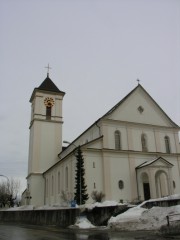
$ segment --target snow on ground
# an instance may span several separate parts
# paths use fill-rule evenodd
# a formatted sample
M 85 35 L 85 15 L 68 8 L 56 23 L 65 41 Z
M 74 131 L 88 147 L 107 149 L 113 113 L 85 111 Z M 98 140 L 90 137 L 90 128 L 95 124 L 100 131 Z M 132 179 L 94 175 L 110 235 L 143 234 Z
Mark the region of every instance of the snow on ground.
M 91 223 L 85 216 L 82 216 L 78 217 L 74 225 L 72 226 L 75 227 L 82 229 L 88 229 L 97 227 L 92 224 Z
M 92 204 L 86 204 L 85 203 L 84 208 L 86 208 L 90 210 L 96 207 L 106 207 L 110 206 L 125 205 L 120 203 L 119 203 L 115 201 L 105 201 L 101 203 L 100 202 L 96 202 Z
M 154 207 L 150 209 L 146 209 L 139 206 L 132 208 L 121 214 L 115 217 L 111 217 L 111 218 L 108 223 L 108 226 L 114 229 L 131 231 L 140 230 L 155 230 L 159 229 L 162 225 L 166 225 L 167 221 L 166 216 L 170 214 L 180 214 L 180 205 L 176 205 L 178 206 L 166 207 Z

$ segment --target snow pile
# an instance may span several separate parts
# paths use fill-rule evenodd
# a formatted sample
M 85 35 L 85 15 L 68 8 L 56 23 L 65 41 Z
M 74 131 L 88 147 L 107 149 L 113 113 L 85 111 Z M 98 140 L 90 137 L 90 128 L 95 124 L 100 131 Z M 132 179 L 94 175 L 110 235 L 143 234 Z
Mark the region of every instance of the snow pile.
M 134 231 L 135 230 L 155 230 L 159 229 L 162 225 L 166 225 L 167 221 L 166 216 L 170 214 L 180 214 L 180 205 L 176 205 L 178 206 L 166 207 L 154 207 L 150 209 L 145 209 L 138 206 L 130 209 L 124 213 L 110 219 L 108 223 L 110 227 L 115 229 L 122 230 Z
M 96 227 L 92 224 L 91 223 L 85 216 L 81 216 L 79 217 L 78 217 L 75 224 L 73 225 L 76 227 L 80 228 L 81 229 L 85 229 L 94 228 Z
M 103 202 L 99 203 L 101 202 L 96 202 L 92 204 L 86 204 L 85 207 L 86 208 L 90 210 L 91 210 L 96 207 L 106 207 L 110 206 L 125 205 L 120 203 L 119 203 L 115 201 L 105 201 Z
M 30 210 L 34 210 L 34 206 L 32 205 L 22 205 L 24 206 L 17 207 L 13 207 L 5 209 L 2 209 L 2 211 L 19 211 Z
M 144 206 L 146 203 L 151 202 L 155 202 L 166 201 L 171 200 L 180 199 L 180 194 L 176 194 L 172 195 L 160 198 L 154 199 L 150 199 L 143 202 L 138 206 Z

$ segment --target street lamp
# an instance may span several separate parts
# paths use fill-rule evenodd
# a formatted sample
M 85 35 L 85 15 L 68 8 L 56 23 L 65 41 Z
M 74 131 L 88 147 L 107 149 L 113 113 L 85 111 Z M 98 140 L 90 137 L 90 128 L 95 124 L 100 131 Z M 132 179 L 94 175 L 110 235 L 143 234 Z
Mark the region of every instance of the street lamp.
M 76 148 L 77 146 L 75 144 L 65 140 L 64 139 L 63 143 L 71 145 L 71 144 L 75 146 Z
M 0 177 L 5 177 L 8 181 L 9 184 L 10 182 L 10 181 L 8 177 L 4 175 L 0 174 Z

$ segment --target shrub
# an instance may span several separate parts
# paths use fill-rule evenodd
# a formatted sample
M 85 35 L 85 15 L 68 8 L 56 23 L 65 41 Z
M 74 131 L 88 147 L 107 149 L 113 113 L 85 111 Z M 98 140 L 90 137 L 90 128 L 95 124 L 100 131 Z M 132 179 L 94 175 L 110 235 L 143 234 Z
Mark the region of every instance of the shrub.
M 102 202 L 103 198 L 104 200 L 105 195 L 102 191 L 98 192 L 99 191 L 93 191 L 91 194 L 91 196 L 95 203 L 96 202 Z

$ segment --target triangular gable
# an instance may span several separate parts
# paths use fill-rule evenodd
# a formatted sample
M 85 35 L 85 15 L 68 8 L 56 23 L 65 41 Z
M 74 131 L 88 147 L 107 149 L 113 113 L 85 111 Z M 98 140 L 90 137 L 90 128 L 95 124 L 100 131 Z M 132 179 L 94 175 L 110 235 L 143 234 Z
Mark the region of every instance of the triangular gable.
M 139 83 L 138 86 L 131 91 L 128 95 L 119 102 L 109 111 L 101 118 L 116 120 L 146 124 L 162 126 L 169 127 L 179 127 L 178 125 L 173 122 L 161 108 L 155 101 L 146 91 Z
M 174 165 L 172 164 L 168 161 L 161 157 L 159 157 L 159 158 L 148 161 L 147 161 L 136 167 L 136 169 L 138 169 L 148 167 L 157 167 L 161 166 L 162 168 L 162 166 L 167 167 L 171 167 Z

